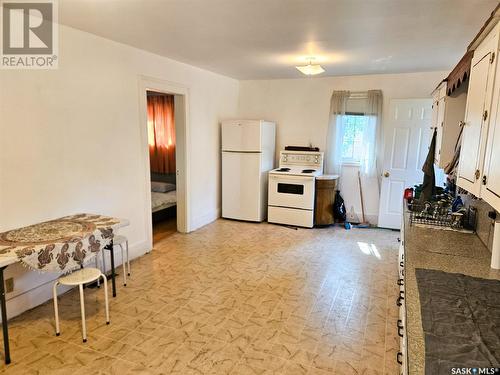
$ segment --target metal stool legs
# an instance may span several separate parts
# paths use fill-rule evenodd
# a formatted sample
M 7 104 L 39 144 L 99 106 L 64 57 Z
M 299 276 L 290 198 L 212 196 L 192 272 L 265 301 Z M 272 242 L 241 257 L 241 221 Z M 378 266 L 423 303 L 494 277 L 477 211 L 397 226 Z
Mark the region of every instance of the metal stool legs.
M 128 285 L 127 284 L 127 276 L 126 263 L 124 255 L 124 249 L 122 244 L 119 244 L 121 250 L 121 254 L 123 270 L 123 278 L 124 286 Z
M 56 332 L 56 336 L 59 336 L 60 334 L 59 320 L 58 307 L 57 291 L 57 287 L 59 283 L 60 282 L 56 281 L 53 286 L 53 294 L 54 308 L 55 316 Z
M 130 276 L 130 267 L 129 252 L 128 239 L 125 243 L 126 247 L 127 266 L 128 270 L 128 276 Z
M 96 255 L 95 258 L 95 266 L 98 270 L 99 268 L 98 255 Z M 98 278 L 97 281 L 97 287 L 100 288 L 100 278 Z
M 80 301 L 81 312 L 82 328 L 82 338 L 84 343 L 87 342 L 86 319 L 85 312 L 84 289 L 83 287 L 84 283 L 78 285 L 79 289 Z M 59 318 L 58 307 L 57 286 L 61 284 L 59 281 L 55 281 L 53 288 L 53 295 L 55 318 L 56 332 L 56 336 L 60 336 L 60 325 Z M 105 275 L 101 273 L 98 279 L 102 278 L 104 286 L 105 304 L 106 324 L 110 324 L 109 309 L 109 305 L 107 285 L 107 280 Z
M 106 322 L 106 324 L 110 325 L 109 308 L 108 292 L 107 285 L 107 279 L 105 275 L 103 273 L 101 276 L 103 280 L 104 285 L 105 303 Z
M 81 313 L 82 325 L 82 336 L 84 344 L 86 342 L 87 342 L 86 328 L 85 313 L 84 292 L 83 294 L 83 284 L 80 284 L 79 287 Z
M 125 287 L 127 284 L 127 275 L 130 276 L 130 263 L 129 256 L 128 241 L 129 240 L 125 241 L 125 250 L 122 243 L 116 244 L 114 245 L 116 246 L 120 246 L 122 260 L 123 272 L 123 282 Z M 104 273 L 106 271 L 106 267 L 105 254 L 103 250 L 102 254 L 103 268 Z M 124 255 L 124 251 L 126 255 L 126 260 L 124 256 Z M 97 261 L 96 259 L 96 263 L 97 265 Z

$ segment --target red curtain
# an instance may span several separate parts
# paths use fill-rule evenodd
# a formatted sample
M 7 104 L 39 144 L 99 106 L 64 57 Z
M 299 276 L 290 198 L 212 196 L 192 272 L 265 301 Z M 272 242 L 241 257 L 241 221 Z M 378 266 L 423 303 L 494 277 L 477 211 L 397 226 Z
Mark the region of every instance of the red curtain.
M 152 172 L 157 173 L 175 173 L 176 169 L 175 156 L 175 133 L 174 110 L 174 95 L 148 95 L 147 99 L 148 119 L 148 136 L 150 160 L 150 167 Z

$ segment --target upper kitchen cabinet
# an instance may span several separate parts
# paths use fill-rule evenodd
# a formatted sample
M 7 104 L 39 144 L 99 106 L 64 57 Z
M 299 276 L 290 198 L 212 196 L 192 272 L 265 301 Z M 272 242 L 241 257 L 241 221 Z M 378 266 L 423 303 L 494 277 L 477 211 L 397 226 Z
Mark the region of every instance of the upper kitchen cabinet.
M 479 197 L 481 193 L 481 187 L 485 178 L 483 172 L 488 134 L 488 127 L 490 122 L 493 91 L 497 62 L 499 35 L 499 24 L 497 23 L 480 42 L 474 50 L 474 56 L 472 60 L 466 108 L 458 173 L 457 185 Z
M 493 92 L 491 110 L 489 127 L 486 145 L 486 151 L 483 176 L 482 181 L 481 197 L 499 212 L 500 210 L 500 64 L 496 63 L 495 79 L 493 87 Z M 497 26 L 497 33 L 500 32 L 500 23 Z M 500 51 L 497 49 L 495 59 Z
M 440 168 L 444 168 L 452 161 L 460 132 L 460 125 L 464 119 L 467 94 L 467 81 L 462 83 L 459 87 L 453 90 L 449 90 L 447 80 L 443 80 L 433 93 L 432 122 L 432 127 L 437 129 L 436 147 L 435 162 Z

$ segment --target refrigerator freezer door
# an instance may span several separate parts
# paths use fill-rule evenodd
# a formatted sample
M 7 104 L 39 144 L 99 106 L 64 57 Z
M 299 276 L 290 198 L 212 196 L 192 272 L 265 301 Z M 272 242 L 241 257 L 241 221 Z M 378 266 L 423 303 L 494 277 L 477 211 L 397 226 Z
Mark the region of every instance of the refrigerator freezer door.
M 262 128 L 261 121 L 243 120 L 234 121 L 224 121 L 222 124 L 222 151 L 256 152 L 262 151 L 261 136 Z
M 262 221 L 265 217 L 265 210 L 262 209 L 261 176 L 260 163 L 261 165 L 261 153 L 256 153 L 222 152 L 222 217 L 241 220 L 254 221 Z

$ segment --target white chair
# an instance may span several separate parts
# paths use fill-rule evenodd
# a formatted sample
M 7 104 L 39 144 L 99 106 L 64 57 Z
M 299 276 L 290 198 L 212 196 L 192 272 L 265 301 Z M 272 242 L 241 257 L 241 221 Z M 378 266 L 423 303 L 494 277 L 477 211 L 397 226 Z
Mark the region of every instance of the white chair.
M 60 277 L 55 283 L 53 287 L 53 297 L 55 314 L 56 330 L 56 336 L 60 335 L 57 293 L 57 286 L 60 285 L 74 286 L 79 285 L 81 310 L 82 326 L 82 332 L 83 342 L 87 341 L 86 329 L 85 312 L 83 285 L 89 283 L 93 282 L 102 278 L 104 285 L 105 302 L 106 324 L 110 324 L 108 299 L 107 282 L 105 275 L 97 268 L 85 268 L 75 271 L 68 275 Z
M 124 286 L 128 285 L 127 284 L 127 275 L 130 276 L 130 263 L 129 259 L 128 240 L 125 236 L 121 235 L 115 235 L 113 239 L 113 246 L 120 246 L 121 252 L 122 261 L 123 269 L 123 278 Z M 103 270 L 106 271 L 105 254 L 106 253 L 103 249 L 102 254 Z M 96 256 L 96 267 L 98 267 L 98 262 Z M 124 250 L 126 254 L 126 260 L 125 262 Z

